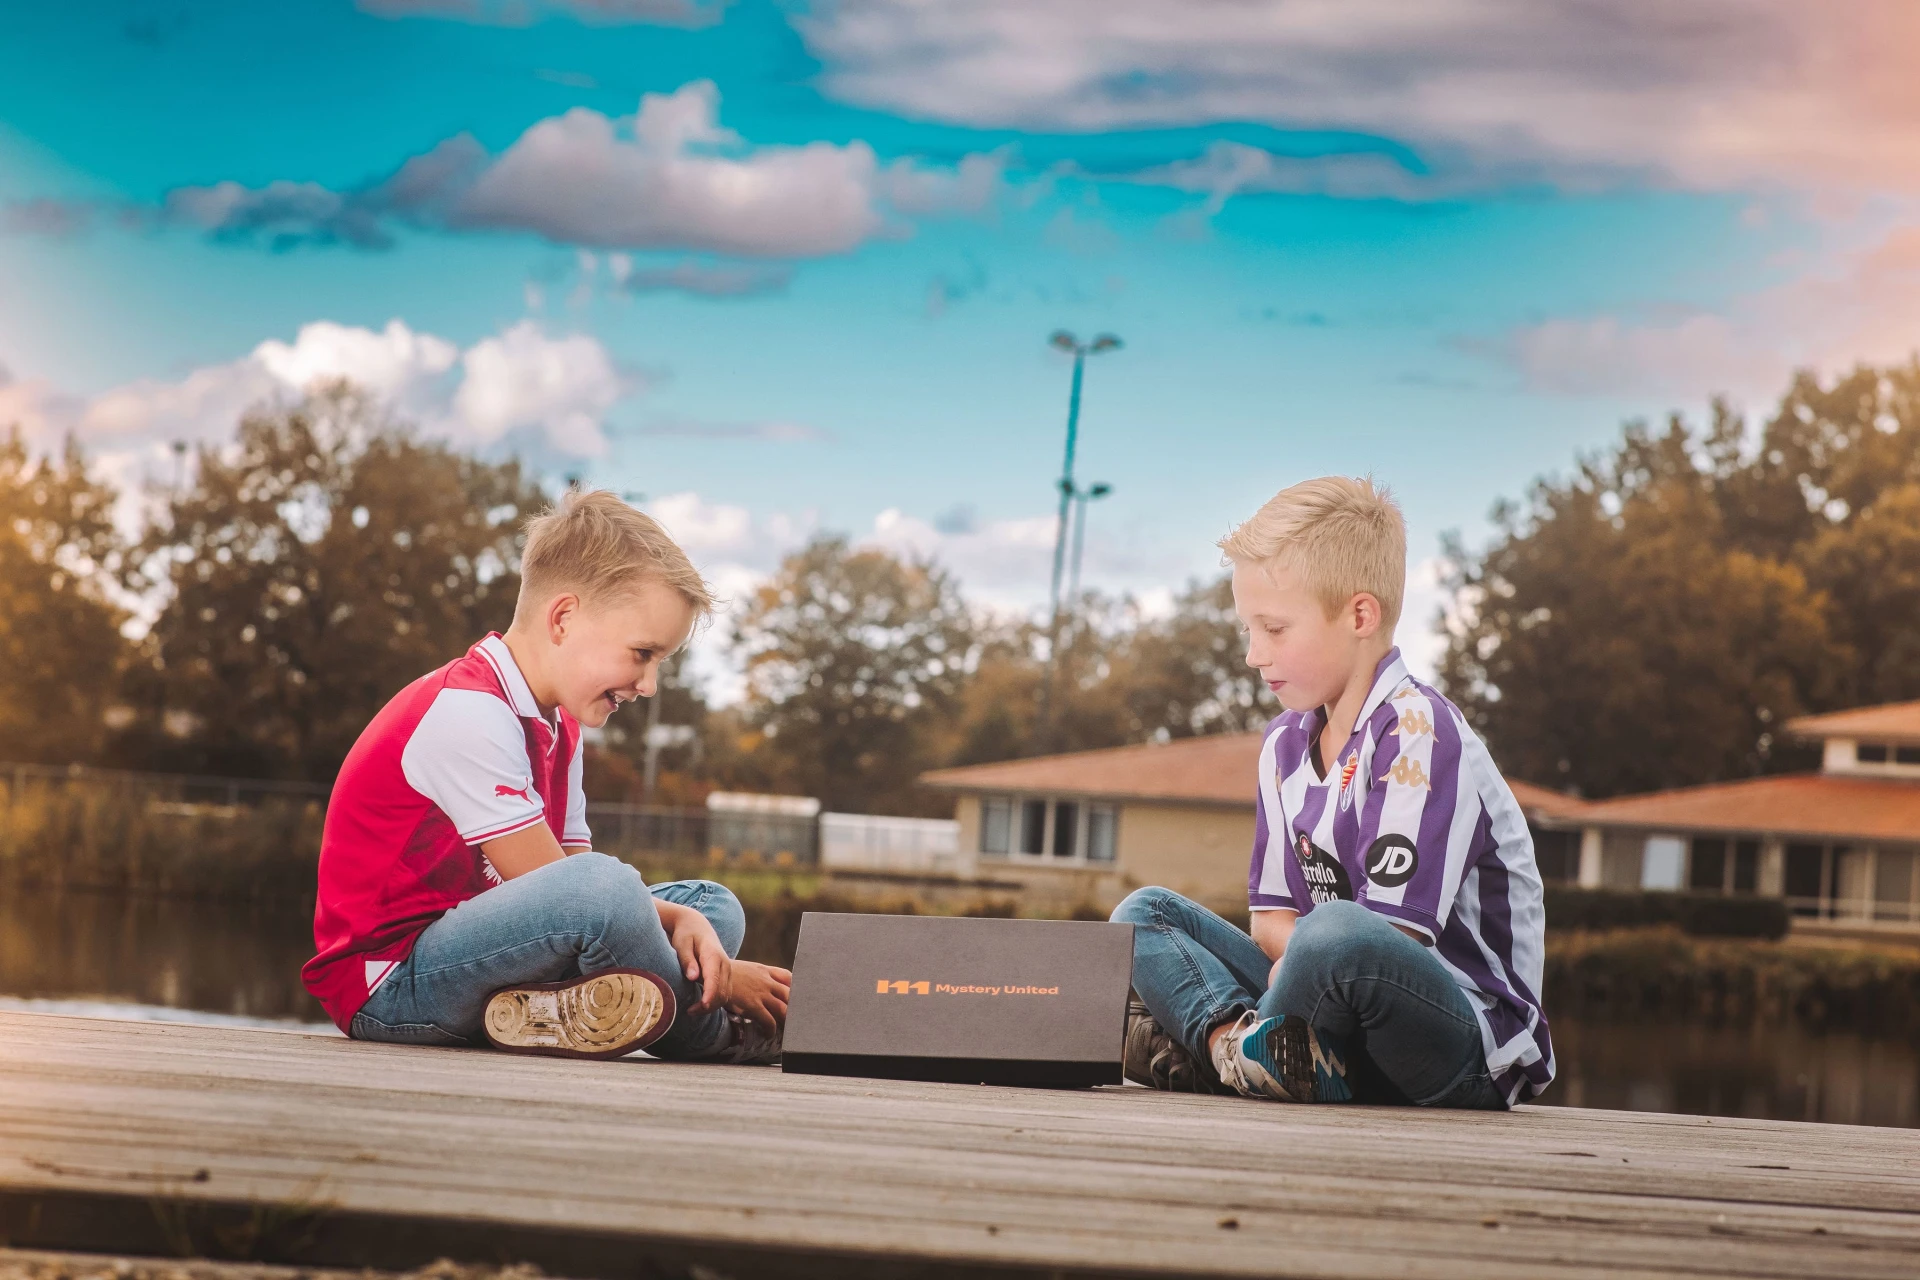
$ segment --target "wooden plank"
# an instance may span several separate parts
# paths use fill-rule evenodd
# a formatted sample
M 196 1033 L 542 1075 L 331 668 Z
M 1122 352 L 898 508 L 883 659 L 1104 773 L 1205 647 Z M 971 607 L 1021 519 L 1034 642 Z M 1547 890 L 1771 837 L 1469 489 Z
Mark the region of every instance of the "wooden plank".
M 457 1050 L 395 1048 L 291 1033 L 0 1014 L 0 1193 L 215 1204 L 324 1202 L 339 1217 L 382 1214 L 653 1242 L 696 1258 L 702 1249 L 811 1257 L 1119 1273 L 1338 1276 L 1916 1276 L 1920 1254 L 1920 1135 L 1910 1131 L 1548 1108 L 1497 1115 L 1275 1105 L 1124 1089 L 1060 1092 L 785 1076 L 775 1071 L 650 1062 L 576 1063 Z

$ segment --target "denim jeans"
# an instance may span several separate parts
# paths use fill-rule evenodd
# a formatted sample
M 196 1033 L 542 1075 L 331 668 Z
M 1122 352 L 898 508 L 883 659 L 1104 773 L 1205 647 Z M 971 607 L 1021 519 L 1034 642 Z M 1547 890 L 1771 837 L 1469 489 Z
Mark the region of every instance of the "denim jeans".
M 665 978 L 675 993 L 678 1015 L 672 1029 L 648 1050 L 662 1058 L 699 1058 L 724 1047 L 729 1032 L 723 1008 L 696 1015 L 688 1012 L 701 990 L 687 979 L 655 909 L 655 899 L 692 907 L 712 923 L 729 956 L 737 954 L 746 930 L 743 910 L 731 891 L 713 882 L 687 880 L 649 887 L 635 869 L 604 853 L 576 853 L 500 884 L 446 912 L 420 935 L 410 955 L 388 975 L 351 1022 L 352 1038 L 400 1043 L 447 1045 L 484 1043 L 481 1018 L 490 993 L 506 986 L 562 980 L 614 967 L 643 969 Z
M 1167 889 L 1145 887 L 1119 904 L 1111 919 L 1135 925 L 1133 986 L 1163 1029 L 1183 1043 L 1212 1072 L 1206 1037 L 1214 1027 L 1254 1008 L 1263 1016 L 1298 1015 L 1346 1049 L 1349 1081 L 1358 1102 L 1504 1110 L 1487 1068 L 1481 1032 L 1467 995 L 1426 948 L 1356 902 L 1337 901 L 1319 905 L 1295 925 L 1275 983 L 1267 985 L 1272 964 L 1252 938 L 1217 914 Z

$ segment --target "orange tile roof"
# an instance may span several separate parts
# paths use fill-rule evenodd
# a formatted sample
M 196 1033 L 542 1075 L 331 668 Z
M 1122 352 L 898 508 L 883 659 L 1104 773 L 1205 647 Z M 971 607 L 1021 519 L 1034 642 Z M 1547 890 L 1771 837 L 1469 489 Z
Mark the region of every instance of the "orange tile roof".
M 1516 800 L 1529 818 L 1549 822 L 1571 822 L 1577 820 L 1585 811 L 1590 802 L 1565 792 L 1509 778 L 1507 782 Z
M 1743 780 L 1591 802 L 1582 810 L 1581 821 L 1599 826 L 1682 832 L 1695 831 L 1920 842 L 1920 781 L 1807 773 Z
M 1785 727 L 1790 734 L 1804 738 L 1851 737 L 1903 742 L 1920 742 L 1920 700 L 1865 707 L 1789 720 Z
M 1023 791 L 1098 797 L 1253 806 L 1255 774 L 1263 734 L 1257 732 L 1181 739 L 1166 743 L 1105 749 L 938 770 L 922 775 L 920 781 L 931 787 L 962 791 Z
M 1252 806 L 1261 732 L 1182 739 L 1167 743 L 1106 749 L 938 770 L 920 776 L 923 784 L 941 789 L 972 792 L 1022 792 L 1182 803 Z M 1565 793 L 1514 781 L 1510 785 L 1527 815 L 1550 822 L 1574 820 L 1586 803 Z

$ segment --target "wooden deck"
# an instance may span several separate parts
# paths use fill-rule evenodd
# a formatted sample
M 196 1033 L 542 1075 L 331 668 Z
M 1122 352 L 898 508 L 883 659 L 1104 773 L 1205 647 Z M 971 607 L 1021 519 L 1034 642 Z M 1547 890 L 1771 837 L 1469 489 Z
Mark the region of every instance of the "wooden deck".
M 764 1069 L 539 1060 L 477 1051 L 395 1048 L 294 1033 L 0 1013 L 0 1238 L 15 1245 L 135 1252 L 249 1250 L 282 1260 L 405 1267 L 436 1256 L 537 1262 L 554 1274 L 731 1276 L 1208 1275 L 1347 1277 L 1920 1276 L 1920 1132 L 1545 1108 L 1490 1115 L 1288 1106 L 1115 1088 L 1072 1093 L 795 1077 Z

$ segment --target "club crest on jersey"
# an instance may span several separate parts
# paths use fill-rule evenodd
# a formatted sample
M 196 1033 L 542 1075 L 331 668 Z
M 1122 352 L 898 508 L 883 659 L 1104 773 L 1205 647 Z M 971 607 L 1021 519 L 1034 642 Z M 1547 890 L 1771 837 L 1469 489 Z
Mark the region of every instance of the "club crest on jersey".
M 1313 844 L 1307 833 L 1298 831 L 1294 845 L 1294 851 L 1309 889 L 1309 894 L 1316 905 L 1336 900 L 1352 901 L 1355 896 L 1350 879 L 1338 859 Z
M 1341 768 L 1339 788 L 1339 806 L 1342 811 L 1351 808 L 1355 794 L 1349 787 L 1359 767 L 1358 751 L 1350 751 Z

